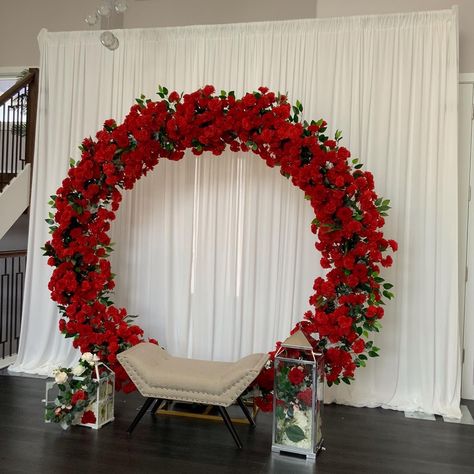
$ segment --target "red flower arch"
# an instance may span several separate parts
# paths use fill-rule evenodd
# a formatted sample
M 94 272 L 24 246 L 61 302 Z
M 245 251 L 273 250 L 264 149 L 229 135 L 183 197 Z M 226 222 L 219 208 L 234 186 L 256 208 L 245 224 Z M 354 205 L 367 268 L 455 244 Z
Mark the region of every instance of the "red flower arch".
M 390 248 L 396 250 L 397 242 L 385 239 L 381 231 L 389 202 L 376 196 L 372 173 L 362 170 L 356 159 L 349 163 L 350 151 L 338 145 L 340 132 L 332 140 L 325 136 L 326 124 L 323 120 L 308 122 L 301 120 L 302 104 L 291 106 L 284 95 L 276 94 L 263 87 L 236 100 L 233 92 L 215 95 L 214 87 L 207 86 L 190 94 L 180 95 L 160 86 L 158 94 L 162 100 L 138 99 L 121 125 L 108 119 L 94 140 L 88 137 L 82 142 L 80 162 L 74 163 L 50 203 L 55 210 L 47 219 L 52 236 L 44 248 L 50 265 L 55 267 L 49 283 L 52 298 L 58 305 L 61 315 L 59 330 L 84 352 L 91 351 L 110 363 L 116 372 L 117 387 L 131 392 L 135 388 L 116 358 L 117 353 L 144 340 L 142 328 L 134 324 L 124 308 L 117 308 L 110 298 L 115 283 L 108 258 L 112 249 L 108 232 L 121 200 L 121 189 L 132 189 L 138 179 L 154 168 L 160 159 L 180 160 L 188 148 L 197 156 L 208 150 L 218 156 L 228 147 L 233 151 L 251 151 L 261 157 L 271 167 L 279 166 L 281 174 L 291 179 L 293 184 L 303 190 L 316 215 L 310 229 L 317 235 L 316 248 L 321 254 L 321 265 L 329 270 L 324 278 L 316 278 L 309 302 L 312 307 L 294 329 L 302 329 L 314 346 L 325 353 L 328 383 L 350 382 L 357 366 L 364 366 L 367 356 L 378 356 L 378 350 L 369 339 L 369 331 L 378 331 L 383 313 L 383 298 L 392 298 L 391 286 L 379 276 L 380 266 L 390 267 L 392 258 L 383 254 Z M 271 390 L 268 370 L 264 370 L 257 380 L 265 394 Z

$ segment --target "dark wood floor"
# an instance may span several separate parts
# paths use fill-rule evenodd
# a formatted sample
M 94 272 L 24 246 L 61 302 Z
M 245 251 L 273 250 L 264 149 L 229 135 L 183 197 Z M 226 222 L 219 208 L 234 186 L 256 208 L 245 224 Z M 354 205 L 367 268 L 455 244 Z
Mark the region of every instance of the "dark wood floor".
M 44 397 L 45 380 L 0 375 L 0 473 L 82 473 L 170 473 L 174 474 L 279 473 L 291 474 L 316 473 L 345 474 L 412 473 L 474 473 L 474 425 L 448 424 L 439 419 L 435 422 L 404 418 L 404 413 L 380 409 L 370 409 L 333 405 L 325 406 L 324 417 L 325 450 L 318 458 L 316 464 L 271 453 L 271 416 L 259 413 L 257 427 L 254 431 L 245 426 L 236 427 L 244 444 L 244 450 L 237 450 L 230 435 L 223 424 L 170 417 L 156 417 L 147 414 L 137 427 L 132 437 L 126 436 L 125 431 L 143 400 L 138 394 L 116 396 L 116 420 L 98 431 L 77 427 L 64 432 L 59 426 L 42 422 L 42 401 Z

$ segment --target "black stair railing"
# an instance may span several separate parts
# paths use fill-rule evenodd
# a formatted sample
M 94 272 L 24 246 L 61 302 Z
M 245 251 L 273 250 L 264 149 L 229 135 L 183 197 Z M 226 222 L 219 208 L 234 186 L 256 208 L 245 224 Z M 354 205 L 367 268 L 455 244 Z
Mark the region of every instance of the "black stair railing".
M 33 164 L 35 137 L 39 70 L 31 67 L 27 72 L 24 77 L 18 80 L 13 86 L 0 96 L 0 193 L 11 180 L 21 172 L 28 163 Z M 26 250 L 5 250 L 0 252 L 0 369 L 11 363 L 18 351 L 19 339 L 21 324 L 26 263 Z M 9 246 L 2 245 L 4 249 L 9 249 Z M 0 219 L 3 211 L 0 207 Z
M 0 96 L 0 192 L 15 176 L 21 172 L 27 163 L 32 163 L 34 154 L 36 121 L 39 70 L 32 67 L 25 76 Z
M 11 362 L 12 356 L 16 355 L 18 350 L 21 321 L 26 263 L 26 250 L 22 251 L 0 251 L 0 368 L 3 361 Z

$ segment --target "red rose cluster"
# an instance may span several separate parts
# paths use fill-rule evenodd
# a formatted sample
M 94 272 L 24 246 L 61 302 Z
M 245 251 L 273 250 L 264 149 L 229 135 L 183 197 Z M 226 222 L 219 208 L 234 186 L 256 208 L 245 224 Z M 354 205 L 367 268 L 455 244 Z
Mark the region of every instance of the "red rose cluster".
M 81 423 L 86 424 L 92 424 L 96 423 L 96 418 L 94 412 L 90 410 L 86 410 L 88 411 L 85 411 L 81 418 Z
M 121 189 L 133 189 L 134 183 L 154 167 L 160 159 L 180 160 L 188 148 L 197 156 L 207 151 L 219 156 L 227 147 L 234 151 L 251 151 L 263 158 L 270 167 L 279 166 L 282 174 L 303 190 L 315 213 L 311 231 L 317 236 L 316 248 L 321 254 L 321 265 L 329 270 L 324 278 L 316 278 L 310 302 L 312 308 L 294 330 L 301 329 L 325 355 L 328 383 L 351 380 L 356 367 L 365 365 L 366 353 L 374 357 L 378 350 L 367 338 L 369 331 L 379 331 L 378 321 L 383 315 L 383 297 L 392 298 L 391 285 L 379 277 L 380 266 L 389 267 L 393 260 L 384 254 L 388 249 L 397 250 L 396 242 L 385 239 L 381 231 L 389 202 L 376 196 L 373 176 L 354 160 L 349 162 L 350 152 L 339 145 L 340 131 L 333 140 L 325 136 L 326 124 L 323 120 L 307 122 L 300 119 L 303 108 L 299 101 L 292 107 L 284 95 L 276 94 L 263 87 L 237 100 L 232 92 L 216 94 L 213 86 L 207 86 L 190 94 L 181 95 L 160 86 L 158 94 L 162 100 L 138 99 L 121 125 L 108 119 L 94 139 L 86 138 L 81 145 L 82 157 L 71 168 L 50 203 L 55 210 L 47 220 L 53 237 L 44 246 L 49 264 L 54 267 L 49 286 L 53 300 L 57 302 L 61 313 L 59 329 L 67 337 L 72 337 L 74 346 L 95 353 L 115 369 L 117 387 L 129 392 L 135 389 L 116 359 L 116 354 L 143 340 L 143 331 L 128 317 L 125 309 L 115 307 L 110 297 L 114 284 L 108 257 L 112 249 L 108 233 L 121 199 Z M 268 386 L 270 381 L 266 376 L 264 383 Z

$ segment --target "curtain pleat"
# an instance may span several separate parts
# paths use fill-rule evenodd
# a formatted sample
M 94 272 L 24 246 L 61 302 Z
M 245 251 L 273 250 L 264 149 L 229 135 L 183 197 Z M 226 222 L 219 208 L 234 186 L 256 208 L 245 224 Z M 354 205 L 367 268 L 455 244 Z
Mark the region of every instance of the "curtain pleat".
M 37 143 L 33 183 L 27 279 L 19 358 L 12 370 L 47 374 L 57 364 L 71 364 L 77 355 L 57 332 L 57 312 L 48 295 L 47 284 L 50 273 L 39 247 L 47 240 L 47 202 L 66 174 L 69 156 L 79 157 L 78 146 L 84 136 L 93 135 L 107 117 L 121 120 L 141 92 L 154 99 L 159 84 L 187 93 L 209 83 L 219 89 L 234 90 L 237 96 L 265 85 L 304 103 L 304 119 L 327 119 L 331 133 L 343 129 L 343 144 L 374 173 L 379 194 L 391 199 L 393 204 L 385 233 L 401 244 L 393 267 L 384 274 L 395 285 L 396 299 L 387 305 L 383 331 L 375 337 L 382 356 L 359 371 L 354 385 L 332 389 L 325 394 L 328 401 L 453 415 L 459 415 L 459 338 L 457 260 L 457 83 L 456 18 L 452 10 L 381 16 L 115 31 L 121 46 L 113 53 L 100 45 L 98 32 L 40 33 L 41 71 Z M 147 336 L 155 337 L 174 355 L 219 360 L 233 360 L 252 352 L 272 350 L 275 341 L 283 339 L 306 310 L 314 278 L 323 274 L 309 228 L 313 213 L 302 193 L 253 154 L 227 153 L 220 157 L 187 155 L 180 163 L 162 161 L 126 195 L 111 233 L 116 244 L 112 259 L 113 271 L 118 274 L 115 301 L 136 315 Z

